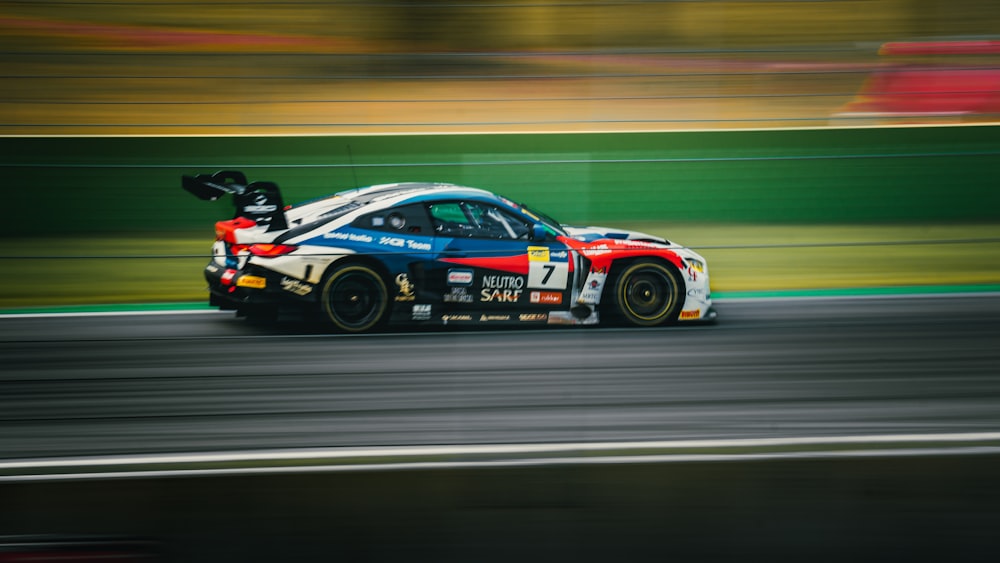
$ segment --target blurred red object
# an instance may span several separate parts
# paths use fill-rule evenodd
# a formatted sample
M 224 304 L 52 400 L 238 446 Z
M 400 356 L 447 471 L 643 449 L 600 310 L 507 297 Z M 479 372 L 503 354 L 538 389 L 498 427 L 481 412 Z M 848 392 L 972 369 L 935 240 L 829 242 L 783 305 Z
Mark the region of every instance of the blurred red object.
M 884 44 L 878 52 L 883 56 L 906 57 L 903 61 L 888 64 L 870 75 L 852 102 L 843 107 L 835 116 L 839 118 L 863 117 L 890 118 L 902 118 L 919 121 L 923 118 L 951 117 L 955 118 L 976 117 L 990 120 L 1000 118 L 1000 66 L 995 56 L 1000 55 L 1000 41 L 936 41 L 932 42 L 900 42 Z

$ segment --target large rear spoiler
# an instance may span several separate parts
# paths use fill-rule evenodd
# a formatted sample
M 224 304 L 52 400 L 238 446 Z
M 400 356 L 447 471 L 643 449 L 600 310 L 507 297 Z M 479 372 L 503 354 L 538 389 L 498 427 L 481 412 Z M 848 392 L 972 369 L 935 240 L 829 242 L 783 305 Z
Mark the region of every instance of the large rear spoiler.
M 245 175 L 239 171 L 220 171 L 213 174 L 202 174 L 195 176 L 182 175 L 182 185 L 184 189 L 202 200 L 213 201 L 227 194 L 232 194 L 237 217 L 245 217 L 256 221 L 258 225 L 267 225 L 269 231 L 284 230 L 288 228 L 284 212 L 284 206 L 278 186 L 271 182 L 255 182 L 248 184 Z

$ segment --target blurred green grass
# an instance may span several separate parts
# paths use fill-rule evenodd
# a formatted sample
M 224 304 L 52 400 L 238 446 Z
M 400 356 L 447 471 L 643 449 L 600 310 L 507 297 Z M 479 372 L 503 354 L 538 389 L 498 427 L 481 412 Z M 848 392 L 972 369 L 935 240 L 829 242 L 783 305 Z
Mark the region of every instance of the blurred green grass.
M 2 253 L 4 280 L 0 284 L 0 308 L 107 303 L 130 303 L 192 301 L 208 299 L 201 272 L 210 254 L 212 236 L 186 233 L 155 237 L 147 233 L 129 235 L 40 238 L 8 240 Z
M 1000 284 L 1000 224 L 925 225 L 776 225 L 653 223 L 634 223 L 607 225 L 634 229 L 666 237 L 695 249 L 708 258 L 713 292 L 870 288 L 945 285 Z M 146 232 L 128 235 L 16 239 L 8 239 L 0 256 L 4 273 L 0 296 L 0 309 L 10 309 L 45 306 L 182 302 L 207 300 L 207 293 L 201 272 L 209 257 L 212 235 L 200 232 L 183 232 L 154 236 Z
M 671 238 L 702 253 L 709 263 L 713 292 L 800 289 L 818 289 L 995 284 L 1000 282 L 1000 224 L 880 225 L 692 225 L 674 224 L 668 228 L 650 224 L 648 232 Z M 641 231 L 644 225 L 633 225 Z

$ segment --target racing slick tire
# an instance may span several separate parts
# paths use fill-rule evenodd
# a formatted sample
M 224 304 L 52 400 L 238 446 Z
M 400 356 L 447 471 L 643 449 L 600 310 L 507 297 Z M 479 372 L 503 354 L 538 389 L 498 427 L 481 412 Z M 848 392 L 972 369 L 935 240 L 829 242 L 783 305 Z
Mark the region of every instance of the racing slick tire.
M 321 309 L 325 316 L 339 331 L 357 333 L 371 330 L 382 325 L 387 318 L 389 307 L 388 291 L 384 280 L 378 272 L 363 264 L 347 264 L 336 268 L 328 275 L 322 285 L 321 300 Z
M 614 298 L 617 310 L 622 320 L 631 325 L 648 327 L 662 325 L 676 320 L 683 305 L 684 281 L 676 269 L 662 262 L 650 260 L 639 260 L 627 265 L 616 278 L 614 286 Z

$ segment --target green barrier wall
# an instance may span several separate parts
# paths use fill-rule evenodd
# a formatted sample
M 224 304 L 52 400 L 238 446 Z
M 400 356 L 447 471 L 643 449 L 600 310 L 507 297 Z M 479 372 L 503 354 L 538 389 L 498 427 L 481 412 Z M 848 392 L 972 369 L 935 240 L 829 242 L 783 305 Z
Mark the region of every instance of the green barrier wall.
M 228 169 L 243 169 L 251 180 L 272 180 L 280 185 L 289 203 L 356 186 L 398 181 L 445 181 L 487 188 L 542 209 L 565 222 L 655 221 L 830 223 L 863 222 L 990 221 L 1000 218 L 1000 193 L 996 187 L 1000 164 L 1000 126 L 639 133 L 258 137 L 0 137 L 3 190 L 8 212 L 0 228 L 4 235 L 28 236 L 43 233 L 81 233 L 211 228 L 211 221 L 231 214 L 229 203 L 202 203 L 180 189 L 180 175 Z

